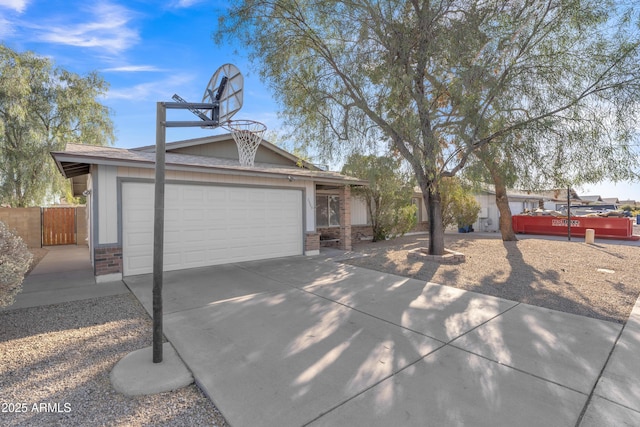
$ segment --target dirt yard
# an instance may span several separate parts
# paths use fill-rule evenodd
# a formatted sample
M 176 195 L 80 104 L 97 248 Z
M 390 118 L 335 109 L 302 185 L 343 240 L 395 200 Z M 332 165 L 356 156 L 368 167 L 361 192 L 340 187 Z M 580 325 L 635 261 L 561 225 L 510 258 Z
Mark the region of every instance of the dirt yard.
M 498 235 L 476 235 L 472 234 L 446 234 L 444 247 L 465 253 L 466 262 L 456 265 L 441 265 L 435 262 L 412 259 L 407 257 L 408 250 L 429 245 L 427 235 L 401 237 L 392 241 L 356 243 L 353 250 L 367 256 L 346 261 L 350 264 L 463 289 L 548 308 L 590 317 L 622 323 L 626 321 L 640 293 L 640 246 L 627 246 L 610 243 L 584 244 L 584 238 L 574 238 L 573 242 L 550 240 L 539 238 L 523 238 L 517 242 L 503 242 Z

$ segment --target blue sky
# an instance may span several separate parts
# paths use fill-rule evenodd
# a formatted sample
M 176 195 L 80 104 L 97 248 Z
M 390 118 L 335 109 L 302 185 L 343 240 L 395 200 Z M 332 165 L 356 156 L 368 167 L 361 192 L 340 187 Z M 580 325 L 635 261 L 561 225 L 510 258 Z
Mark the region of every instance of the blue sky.
M 109 0 L 93 2 L 70 0 L 0 0 L 0 39 L 15 51 L 31 50 L 41 55 L 51 57 L 57 66 L 82 75 L 96 69 L 111 86 L 107 97 L 101 101 L 112 109 L 117 138 L 116 146 L 128 148 L 155 143 L 155 107 L 157 101 L 172 101 L 171 96 L 175 93 L 192 102 L 200 102 L 209 79 L 217 68 L 226 63 L 233 63 L 243 72 L 245 83 L 244 108 L 234 117 L 263 121 L 271 131 L 279 127 L 275 104 L 256 73 L 250 73 L 246 55 L 236 53 L 238 46 L 218 47 L 211 38 L 218 16 L 227 7 L 228 1 L 208 0 L 180 0 L 162 1 L 140 0 L 118 2 Z M 208 135 L 214 131 L 199 128 L 185 129 L 168 129 L 167 141 Z M 189 112 L 168 111 L 168 119 L 195 119 Z
M 243 73 L 245 90 L 243 108 L 234 118 L 258 120 L 266 124 L 269 132 L 278 132 L 280 125 L 277 114 L 277 105 L 257 74 L 252 71 L 245 54 L 233 45 L 222 47 L 216 46 L 210 36 L 216 27 L 217 18 L 228 6 L 229 0 L 131 0 L 127 1 L 101 0 L 93 2 L 70 0 L 0 0 L 0 40 L 16 51 L 31 50 L 41 55 L 51 57 L 57 66 L 82 75 L 97 70 L 111 86 L 107 97 L 101 101 L 113 110 L 113 118 L 116 128 L 116 146 L 126 148 L 155 144 L 155 106 L 157 101 L 172 101 L 171 96 L 175 93 L 190 101 L 199 102 L 213 72 L 224 63 L 234 63 Z M 579 189 L 579 194 L 599 194 L 604 197 L 640 200 L 640 183 L 604 183 L 596 185 L 586 185 Z M 167 141 L 207 136 L 215 131 L 196 128 L 168 129 Z M 168 120 L 191 119 L 188 112 L 168 111 Z

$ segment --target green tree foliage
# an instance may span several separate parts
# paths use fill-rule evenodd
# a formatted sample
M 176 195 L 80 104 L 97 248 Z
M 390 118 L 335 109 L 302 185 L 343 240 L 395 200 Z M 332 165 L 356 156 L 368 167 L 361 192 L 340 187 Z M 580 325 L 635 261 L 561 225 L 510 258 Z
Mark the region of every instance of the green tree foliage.
M 400 172 L 400 160 L 389 157 L 379 157 L 371 155 L 351 154 L 343 167 L 342 173 L 368 181 L 370 186 L 354 187 L 351 192 L 366 203 L 373 230 L 373 240 L 377 241 L 405 234 L 416 225 L 416 207 L 412 203 L 413 188 L 409 178 Z
M 299 138 L 334 154 L 340 146 L 385 139 L 392 149 L 407 160 L 424 195 L 430 221 L 429 253 L 444 254 L 444 229 L 441 214 L 440 179 L 460 173 L 476 150 L 488 145 L 500 145 L 519 132 L 541 158 L 555 161 L 557 172 L 567 165 L 563 158 L 585 156 L 584 146 L 575 143 L 598 126 L 584 126 L 590 122 L 615 126 L 622 143 L 634 129 L 628 118 L 638 116 L 639 42 L 637 9 L 612 1 L 590 0 L 475 1 L 385 0 L 338 1 L 242 0 L 230 8 L 229 16 L 221 19 L 216 35 L 219 43 L 226 37 L 239 39 L 249 48 L 263 78 L 270 83 L 291 127 L 298 130 Z M 593 145 L 591 154 L 605 159 L 613 147 Z M 591 171 L 572 164 L 574 174 L 588 178 Z
M 21 287 L 24 276 L 29 268 L 32 259 L 32 255 L 24 243 L 22 239 L 9 229 L 4 223 L 0 221 L 0 307 L 11 305 L 14 301 L 15 295 L 21 291 Z
M 0 43 L 0 200 L 13 206 L 22 207 L 42 204 L 47 196 L 65 194 L 68 185 L 56 169 L 49 151 L 63 150 L 68 142 L 98 145 L 106 145 L 114 142 L 113 126 L 108 109 L 95 99 L 106 93 L 108 85 L 97 73 L 91 73 L 85 77 L 54 67 L 51 61 L 32 52 L 18 53 Z
M 453 225 L 458 226 L 464 226 L 471 225 L 476 222 L 481 208 L 472 193 L 471 188 L 464 186 L 457 177 L 448 177 L 441 180 L 439 189 L 442 195 L 442 215 L 444 227 L 446 228 Z

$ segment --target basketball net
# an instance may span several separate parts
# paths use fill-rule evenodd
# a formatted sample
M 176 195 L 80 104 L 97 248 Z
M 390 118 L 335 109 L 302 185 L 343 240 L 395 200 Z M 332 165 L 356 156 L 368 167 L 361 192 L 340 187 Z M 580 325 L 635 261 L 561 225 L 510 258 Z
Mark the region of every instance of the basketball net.
M 242 166 L 253 166 L 255 157 L 258 147 L 262 141 L 264 133 L 266 130 L 266 125 L 260 122 L 249 120 L 235 120 L 227 122 L 224 126 L 229 129 L 238 147 L 239 161 Z

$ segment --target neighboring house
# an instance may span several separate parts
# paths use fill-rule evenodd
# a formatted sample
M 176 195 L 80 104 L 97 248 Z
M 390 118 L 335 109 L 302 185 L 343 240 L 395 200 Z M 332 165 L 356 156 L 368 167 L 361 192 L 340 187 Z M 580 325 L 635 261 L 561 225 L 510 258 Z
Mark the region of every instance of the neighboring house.
M 630 206 L 634 208 L 640 206 L 640 202 L 637 202 L 639 201 L 628 199 L 630 200 L 620 200 L 619 202 L 620 206 Z
M 539 193 L 545 197 L 544 208 L 546 210 L 552 210 L 561 211 L 562 209 L 566 209 L 568 196 L 566 187 L 562 189 L 556 189 L 544 191 Z M 569 193 L 571 205 L 580 205 L 584 204 L 583 200 L 577 193 L 574 189 L 570 189 Z
M 586 196 L 581 196 L 580 198 L 581 200 L 583 205 L 592 205 L 603 204 L 603 199 L 598 195 L 588 195 Z
M 620 202 L 618 198 L 614 197 L 612 198 L 602 198 L 603 203 L 609 205 L 616 205 L 616 206 L 620 205 Z
M 495 232 L 499 230 L 499 213 L 495 201 L 495 191 L 489 188 L 473 195 L 481 207 L 478 219 L 472 226 L 477 231 L 488 231 Z M 351 208 L 352 216 L 352 237 L 353 241 L 370 238 L 372 234 L 370 223 L 370 216 L 368 215 L 365 202 L 359 198 L 352 197 Z M 540 207 L 540 203 L 547 203 L 551 199 L 545 195 L 513 190 L 508 190 L 509 203 L 512 214 L 519 214 L 526 210 L 534 210 Z M 420 190 L 416 189 L 411 202 L 420 208 L 417 211 L 417 225 L 411 232 L 419 232 L 428 231 L 428 214 Z M 324 234 L 331 235 L 328 231 L 319 227 L 319 231 Z M 453 225 L 451 229 L 457 229 L 459 225 Z
M 499 212 L 496 203 L 496 195 L 495 190 L 491 188 L 487 188 L 474 195 L 481 207 L 478 219 L 473 225 L 475 231 L 495 232 L 499 231 Z M 528 210 L 534 210 L 544 205 L 544 203 L 549 201 L 549 197 L 544 195 L 530 192 L 513 190 L 509 189 L 507 192 L 511 214 L 516 215 Z
M 253 167 L 239 165 L 237 147 L 230 134 L 226 134 L 166 144 L 164 270 L 172 270 L 270 258 L 319 253 L 319 231 L 326 225 L 336 229 L 339 248 L 351 250 L 351 185 L 366 185 L 363 181 L 333 172 L 324 171 L 265 141 L 259 146 Z M 90 255 L 97 281 L 115 280 L 125 276 L 152 272 L 153 243 L 155 146 L 128 149 L 68 144 L 65 151 L 51 153 L 61 173 L 67 178 L 72 178 L 75 195 L 84 192 L 87 198 Z

